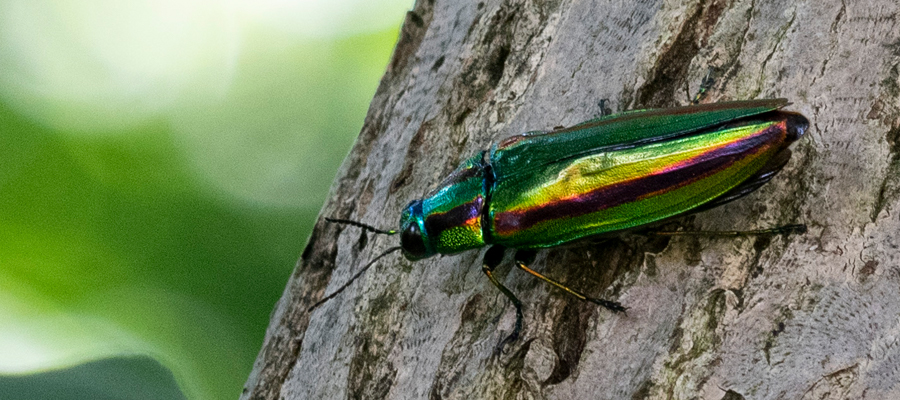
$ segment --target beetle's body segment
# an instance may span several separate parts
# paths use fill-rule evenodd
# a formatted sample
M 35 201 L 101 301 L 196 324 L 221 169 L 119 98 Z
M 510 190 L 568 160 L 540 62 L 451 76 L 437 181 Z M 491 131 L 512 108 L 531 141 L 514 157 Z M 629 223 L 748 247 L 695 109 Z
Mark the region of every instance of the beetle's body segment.
M 436 254 L 449 254 L 493 244 L 520 249 L 550 247 L 584 238 L 633 228 L 724 203 L 750 193 L 777 173 L 790 157 L 789 145 L 802 135 L 809 122 L 800 114 L 777 111 L 788 103 L 783 99 L 718 103 L 669 109 L 631 111 L 600 118 L 550 132 L 531 132 L 506 139 L 492 149 L 468 159 L 437 188 L 422 199 L 411 202 L 401 217 L 401 244 L 406 258 L 419 259 Z
M 495 243 L 514 248 L 550 247 L 582 238 L 636 227 L 688 212 L 725 194 L 760 171 L 796 138 L 789 139 L 786 117 L 777 111 L 766 120 L 744 120 L 729 128 L 720 128 L 615 151 L 593 153 L 536 169 L 527 178 L 498 180 L 495 185 L 493 200 L 488 207 Z
M 489 243 L 484 239 L 484 232 L 489 232 L 484 223 L 484 207 L 491 180 L 487 176 L 482 158 L 483 152 L 466 161 L 452 173 L 434 190 L 422 199 L 410 203 L 401 215 L 402 227 L 401 242 L 405 246 L 419 246 L 418 238 L 410 238 L 408 230 L 410 226 L 421 232 L 423 251 L 428 254 L 450 254 L 484 246 Z M 416 259 L 419 257 L 410 257 L 410 251 L 405 251 L 408 258 Z

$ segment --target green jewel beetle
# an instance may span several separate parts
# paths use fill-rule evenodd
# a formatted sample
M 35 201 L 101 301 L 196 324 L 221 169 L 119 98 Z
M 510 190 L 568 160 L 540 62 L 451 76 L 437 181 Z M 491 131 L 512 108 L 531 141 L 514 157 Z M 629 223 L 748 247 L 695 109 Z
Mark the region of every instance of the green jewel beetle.
M 482 269 L 489 279 L 515 305 L 517 316 L 513 333 L 501 342 L 500 348 L 518 337 L 523 319 L 521 302 L 491 274 L 501 261 L 506 248 L 516 249 L 516 265 L 525 271 L 585 301 L 589 301 L 619 313 L 626 308 L 614 301 L 590 298 L 528 268 L 538 250 L 592 237 L 607 236 L 724 204 L 753 192 L 777 174 L 791 158 L 790 145 L 803 135 L 810 123 L 800 114 L 780 110 L 789 104 L 785 98 L 726 102 L 672 108 L 629 111 L 590 120 L 571 127 L 547 131 L 536 131 L 512 136 L 465 160 L 455 171 L 423 198 L 411 201 L 401 212 L 399 230 L 380 230 L 355 221 L 327 219 L 384 234 L 400 234 L 400 245 L 378 256 L 340 288 L 324 298 L 312 308 L 338 294 L 378 259 L 398 249 L 409 261 L 491 246 L 484 256 Z M 804 225 L 793 225 L 753 232 L 723 232 L 728 235 L 803 232 Z

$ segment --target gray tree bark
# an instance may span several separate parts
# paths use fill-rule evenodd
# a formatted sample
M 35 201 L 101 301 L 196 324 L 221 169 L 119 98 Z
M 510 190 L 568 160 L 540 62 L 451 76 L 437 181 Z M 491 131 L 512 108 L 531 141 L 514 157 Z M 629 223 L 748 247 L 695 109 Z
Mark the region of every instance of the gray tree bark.
M 685 229 L 753 229 L 791 223 L 807 223 L 810 232 L 789 237 L 624 239 L 540 252 L 535 268 L 591 295 L 618 300 L 630 310 L 621 316 L 577 300 L 512 268 L 508 258 L 497 274 L 522 299 L 525 309 L 524 337 L 498 358 L 492 354 L 495 345 L 513 329 L 514 309 L 481 273 L 481 251 L 411 262 L 397 254 L 388 256 L 341 294 L 309 314 L 307 308 L 345 282 L 370 259 L 397 242 L 397 237 L 370 236 L 355 228 L 319 222 L 272 317 L 264 343 L 242 397 L 246 399 L 391 399 L 586 398 L 617 399 L 900 399 L 900 49 L 900 6 L 896 1 L 628 0 L 495 0 L 475 1 L 420 0 L 408 15 L 391 62 L 375 96 L 357 143 L 343 165 L 320 215 L 354 219 L 383 227 L 394 227 L 404 204 L 422 195 L 466 157 L 509 135 L 579 122 L 598 115 L 597 101 L 606 97 L 617 110 L 685 105 L 710 65 L 720 71 L 708 101 L 785 97 L 813 123 L 785 170 L 761 190 L 745 198 L 679 222 Z

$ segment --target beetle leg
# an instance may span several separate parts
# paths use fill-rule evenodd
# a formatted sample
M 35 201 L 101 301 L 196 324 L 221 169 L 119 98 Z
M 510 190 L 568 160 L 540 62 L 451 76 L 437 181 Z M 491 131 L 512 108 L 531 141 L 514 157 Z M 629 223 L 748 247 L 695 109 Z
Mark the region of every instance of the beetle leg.
M 534 250 L 517 250 L 515 257 L 517 266 L 524 271 L 568 293 L 581 300 L 591 302 L 604 307 L 613 312 L 625 312 L 626 308 L 617 302 L 589 297 L 560 283 L 553 280 L 531 269 L 526 265 L 533 263 L 536 254 Z
M 702 80 L 697 94 L 693 98 L 690 104 L 694 105 L 698 104 L 706 95 L 709 90 L 715 84 L 715 80 L 713 76 L 715 69 L 710 66 L 705 76 Z
M 598 104 L 597 104 L 600 110 L 600 117 L 604 117 L 613 114 L 612 109 L 608 107 L 609 99 L 604 98 L 604 99 L 599 100 Z
M 512 303 L 516 310 L 516 322 L 512 333 L 504 339 L 497 345 L 496 352 L 501 353 L 506 345 L 517 340 L 522 329 L 523 323 L 522 303 L 513 293 L 496 279 L 493 274 L 493 270 L 501 263 L 505 251 L 505 247 L 497 245 L 493 245 L 485 254 L 483 258 L 483 271 L 489 279 Z
M 647 232 L 651 235 L 662 236 L 696 236 L 719 237 L 737 237 L 763 235 L 777 235 L 782 234 L 786 235 L 793 234 L 801 234 L 807 231 L 806 225 L 802 224 L 792 224 L 766 229 L 744 231 L 659 231 Z

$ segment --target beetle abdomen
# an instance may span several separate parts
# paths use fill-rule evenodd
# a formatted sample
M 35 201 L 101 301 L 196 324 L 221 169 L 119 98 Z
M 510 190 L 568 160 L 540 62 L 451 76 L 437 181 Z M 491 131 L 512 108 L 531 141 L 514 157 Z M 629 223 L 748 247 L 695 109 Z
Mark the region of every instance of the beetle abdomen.
M 616 150 L 601 151 L 534 167 L 531 173 L 500 179 L 494 184 L 489 210 L 491 236 L 495 243 L 516 248 L 549 247 L 587 237 L 636 227 L 695 210 L 725 195 L 735 194 L 745 182 L 752 182 L 764 172 L 777 172 L 789 156 L 787 147 L 802 134 L 809 122 L 798 114 L 773 111 L 693 132 L 687 135 Z M 756 188 L 748 184 L 746 193 L 738 193 L 738 198 Z M 528 160 L 520 157 L 517 161 L 528 165 Z M 778 163 L 775 169 L 770 163 Z

